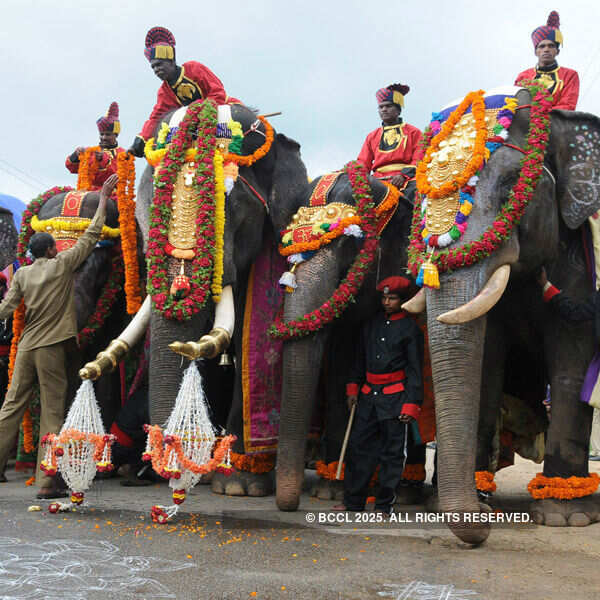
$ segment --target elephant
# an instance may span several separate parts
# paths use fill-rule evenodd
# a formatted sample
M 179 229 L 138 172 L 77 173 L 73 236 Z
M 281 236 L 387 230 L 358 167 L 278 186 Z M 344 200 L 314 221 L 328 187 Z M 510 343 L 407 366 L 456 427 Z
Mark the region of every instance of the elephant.
M 6 267 L 14 262 L 16 258 L 16 253 L 18 236 L 18 232 L 13 221 L 13 215 L 11 211 L 3 207 L 0 207 L 0 270 L 4 270 Z
M 593 409 L 578 399 L 586 368 L 594 352 L 593 327 L 565 323 L 542 302 L 542 293 L 533 275 L 544 264 L 553 283 L 577 300 L 593 292 L 586 271 L 581 229 L 600 206 L 598 187 L 600 183 L 600 119 L 588 113 L 552 110 L 544 170 L 521 220 L 499 248 L 474 264 L 440 274 L 440 289 L 426 288 L 425 301 L 419 308 L 426 308 L 432 371 L 436 402 L 438 481 L 439 505 L 443 512 L 460 513 L 477 512 L 481 509 L 475 487 L 474 471 L 489 469 L 492 440 L 505 390 L 534 401 L 533 411 L 541 412 L 547 378 L 552 388 L 552 418 L 547 431 L 543 473 L 544 477 L 588 477 L 588 447 Z M 517 150 L 524 148 L 530 121 L 531 94 L 523 88 L 516 95 L 519 105 L 508 131 L 508 144 L 497 148 L 479 176 L 468 228 L 456 248 L 479 238 L 492 224 L 520 174 L 522 154 Z M 549 498 L 534 501 L 531 510 L 536 522 L 551 525 L 584 525 L 599 519 L 597 497 L 589 496 L 566 501 Z M 490 525 L 459 520 L 448 527 L 462 540 L 477 546 L 489 536 Z
M 150 419 L 152 424 L 164 424 L 173 408 L 183 373 L 189 362 L 181 359 L 213 358 L 226 350 L 230 339 L 238 367 L 235 373 L 233 399 L 219 397 L 218 402 L 232 402 L 227 418 L 227 431 L 237 436 L 233 451 L 244 455 L 244 428 L 242 406 L 241 356 L 242 340 L 241 316 L 244 312 L 246 290 L 251 267 L 268 238 L 273 247 L 274 233 L 284 228 L 297 208 L 297 193 L 308 181 L 305 167 L 300 157 L 300 147 L 298 143 L 273 130 L 273 141 L 268 152 L 251 166 L 240 165 L 238 177 L 226 199 L 223 256 L 223 295 L 216 306 L 210 300 L 186 321 L 168 318 L 151 306 L 149 296 L 129 328 L 119 339 L 130 341 L 130 334 L 137 337 L 149 322 L 151 341 L 149 376 Z M 214 475 L 212 485 L 216 493 L 264 495 L 272 492 L 272 479 L 270 473 L 265 474 L 237 471 L 225 478 Z M 265 143 L 265 126 L 258 121 L 256 112 L 240 104 L 231 104 L 232 119 L 240 123 L 244 132 L 241 155 L 250 156 Z M 154 192 L 154 170 L 149 164 L 142 176 L 138 189 L 136 213 L 147 247 L 151 228 L 149 214 Z M 111 366 L 109 360 L 100 358 L 82 375 L 96 377 Z M 165 260 L 171 279 L 179 272 L 181 260 L 168 256 Z M 182 119 L 186 109 L 163 116 L 163 122 L 173 125 Z
M 288 339 L 284 344 L 283 357 L 283 381 L 276 477 L 276 504 L 281 511 L 292 511 L 298 508 L 304 475 L 304 451 L 324 355 L 331 344 L 337 360 L 329 369 L 335 373 L 328 392 L 326 460 L 337 461 L 348 415 L 344 390 L 349 364 L 353 361 L 360 323 L 374 315 L 380 307 L 379 295 L 375 290 L 377 282 L 391 275 L 403 274 L 406 270 L 408 234 L 412 217 L 412 203 L 408 200 L 414 198 L 414 182 L 399 199 L 398 208 L 382 232 L 376 257 L 367 274 L 355 304 L 350 304 L 339 321 L 305 337 Z M 344 276 L 363 243 L 352 237 L 342 236 L 317 252 L 312 258 L 299 264 L 295 272 L 298 288 L 291 294 L 286 294 L 283 313 L 283 321 L 298 319 L 316 309 L 329 299 Z M 352 188 L 348 176 L 342 175 L 330 190 L 328 201 L 354 205 Z M 374 177 L 369 178 L 374 201 L 380 202 L 388 188 Z M 319 178 L 302 192 L 302 205 L 306 206 Z M 337 485 L 330 497 L 339 497 L 341 486 Z M 317 495 L 327 499 L 326 490 L 319 490 Z

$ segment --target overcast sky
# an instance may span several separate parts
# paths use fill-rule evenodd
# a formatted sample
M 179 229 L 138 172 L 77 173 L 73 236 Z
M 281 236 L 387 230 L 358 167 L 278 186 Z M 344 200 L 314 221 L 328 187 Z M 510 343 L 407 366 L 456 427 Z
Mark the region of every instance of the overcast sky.
M 230 0 L 226 2 L 199 0 L 52 0 L 1 0 L 2 113 L 4 117 L 0 147 L 0 191 L 27 201 L 52 185 L 75 185 L 75 177 L 66 171 L 63 160 L 76 146 L 97 144 L 98 136 L 95 122 L 115 99 L 119 103 L 122 132 L 118 142 L 127 149 L 152 109 L 160 81 L 154 76 L 143 53 L 145 35 L 150 26 L 163 25 L 175 35 L 178 63 L 194 59 L 210 67 L 221 78 L 228 93 L 265 112 L 283 111 L 283 115 L 270 120 L 277 130 L 301 142 L 303 157 L 311 177 L 338 168 L 357 155 L 367 133 L 379 126 L 374 91 L 396 81 L 410 85 L 403 117 L 423 130 L 432 112 L 472 90 L 512 84 L 517 73 L 535 64 L 530 32 L 545 22 L 551 9 L 559 10 L 565 45 L 558 58 L 560 64 L 579 70 L 582 84 L 578 109 L 600 114 L 600 38 L 596 33 L 600 17 L 600 1 L 575 0 L 554 4 L 533 0 L 512 3 L 493 1 L 390 0 L 386 2 L 345 0 Z M 144 163 L 139 158 L 136 163 L 140 173 Z

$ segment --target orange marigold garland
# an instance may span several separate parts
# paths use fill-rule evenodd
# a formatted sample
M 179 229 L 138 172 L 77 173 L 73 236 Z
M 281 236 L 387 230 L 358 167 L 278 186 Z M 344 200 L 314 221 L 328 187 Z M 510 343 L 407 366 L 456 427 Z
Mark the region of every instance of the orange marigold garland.
M 95 158 L 95 153 L 101 151 L 100 146 L 94 146 L 86 149 L 80 156 L 78 175 L 77 190 L 91 190 L 93 182 L 96 176 L 98 169 L 98 162 Z
M 485 122 L 485 111 L 484 90 L 478 90 L 467 95 L 456 109 L 445 122 L 440 132 L 432 139 L 429 147 L 424 157 L 417 166 L 416 173 L 416 182 L 419 193 L 435 199 L 444 197 L 459 190 L 480 168 L 486 156 L 486 148 L 487 130 Z M 438 150 L 441 142 L 447 139 L 466 111 L 471 105 L 477 132 L 472 156 L 462 173 L 458 173 L 454 179 L 435 188 L 428 182 L 427 169 L 432 160 L 432 154 Z
M 31 408 L 27 407 L 23 416 L 22 426 L 23 430 L 23 447 L 25 454 L 29 454 L 33 452 L 35 448 L 33 441 L 33 423 L 30 409 Z
M 232 161 L 233 162 L 240 166 L 250 166 L 265 156 L 269 151 L 274 139 L 274 129 L 264 117 L 258 115 L 257 119 L 265 126 L 265 142 L 256 150 L 250 155 L 241 155 L 229 152 L 224 156 L 224 162 Z
M 253 455 L 239 454 L 232 451 L 230 454 L 230 460 L 233 467 L 239 471 L 251 472 L 259 474 L 269 472 L 273 470 L 275 466 L 276 455 L 272 453 L 262 453 Z
M 137 257 L 137 236 L 135 214 L 134 190 L 135 186 L 135 160 L 133 156 L 124 152 L 117 155 L 117 174 L 119 178 L 117 186 L 117 196 L 122 249 L 125 268 L 125 286 L 127 309 L 128 314 L 136 314 L 141 305 L 139 274 L 139 267 Z
M 408 481 L 424 481 L 426 477 L 425 467 L 421 464 L 406 464 L 401 478 Z M 316 472 L 319 477 L 328 480 L 336 480 L 338 461 L 327 463 L 323 461 L 316 461 Z M 344 480 L 345 467 L 345 463 L 343 463 L 341 471 L 340 481 Z M 374 485 L 377 480 L 377 471 L 376 471 L 369 485 Z
M 496 491 L 497 487 L 496 483 L 494 481 L 494 473 L 487 471 L 475 471 L 475 482 L 477 490 L 483 492 L 492 493 Z
M 26 309 L 23 299 L 20 304 L 13 314 L 13 336 L 9 355 L 8 378 L 8 388 L 10 385 L 14 369 L 19 340 L 23 332 L 25 323 L 25 313 Z
M 529 483 L 527 488 L 531 496 L 537 500 L 548 498 L 553 498 L 563 500 L 569 500 L 588 496 L 596 492 L 600 483 L 600 476 L 596 473 L 590 473 L 588 477 L 571 477 L 567 478 L 553 477 L 546 477 L 542 473 L 538 473 Z

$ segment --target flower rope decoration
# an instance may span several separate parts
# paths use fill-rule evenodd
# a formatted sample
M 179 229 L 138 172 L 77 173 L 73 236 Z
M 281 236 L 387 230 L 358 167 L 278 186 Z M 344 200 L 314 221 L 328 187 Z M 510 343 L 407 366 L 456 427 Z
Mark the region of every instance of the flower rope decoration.
M 99 146 L 87 147 L 84 152 L 80 155 L 77 186 L 77 190 L 91 190 L 95 178 L 99 167 L 98 161 L 96 160 L 95 153 L 102 151 Z
M 597 490 L 600 483 L 600 476 L 596 473 L 590 473 L 588 477 L 577 477 L 573 476 L 568 478 L 552 477 L 545 477 L 542 473 L 538 473 L 528 484 L 527 489 L 532 497 L 537 500 L 548 498 L 553 498 L 563 500 L 569 500 L 584 497 L 592 494 Z
M 303 337 L 319 330 L 340 316 L 351 301 L 354 301 L 363 283 L 366 274 L 374 259 L 378 245 L 379 235 L 377 228 L 377 215 L 365 167 L 356 161 L 351 161 L 344 168 L 351 185 L 358 215 L 361 219 L 361 227 L 364 234 L 364 241 L 362 247 L 344 279 L 330 298 L 318 308 L 298 319 L 286 323 L 282 321 L 281 315 L 277 316 L 274 323 L 269 327 L 269 335 L 284 340 Z
M 191 103 L 168 149 L 154 182 L 155 190 L 150 210 L 150 225 L 147 257 L 148 269 L 148 280 L 147 289 L 152 298 L 154 308 L 170 319 L 187 320 L 204 306 L 208 298 L 214 262 L 215 246 L 215 180 L 213 163 L 216 144 L 216 131 L 217 113 L 216 106 L 212 100 Z M 169 293 L 167 262 L 168 231 L 173 205 L 172 196 L 176 177 L 185 161 L 186 148 L 192 144 L 192 136 L 198 132 L 195 161 L 196 169 L 193 184 L 193 194 L 197 198 L 198 210 L 196 221 L 196 246 L 193 259 L 189 295 L 179 299 Z
M 506 201 L 502 206 L 493 223 L 478 239 L 453 249 L 437 251 L 432 247 L 428 258 L 426 244 L 420 233 L 422 217 L 421 212 L 422 197 L 416 200 L 408 252 L 408 269 L 416 278 L 421 268 L 431 264 L 439 272 L 451 271 L 466 266 L 470 266 L 489 256 L 510 238 L 513 227 L 519 224 L 526 208 L 532 197 L 542 173 L 545 153 L 549 138 L 550 126 L 551 97 L 546 88 L 536 82 L 530 82 L 525 86 L 532 96 L 529 128 L 518 181 L 513 187 Z
M 84 232 L 91 222 L 91 219 L 83 218 L 73 221 L 69 221 L 59 218 L 55 218 L 40 220 L 35 214 L 30 223 L 34 232 L 46 232 L 52 230 L 79 232 Z M 116 238 L 120 236 L 120 229 L 111 227 L 104 225 L 101 232 L 101 236 L 107 238 Z
M 222 284 L 224 269 L 224 244 L 225 222 L 225 205 L 226 195 L 224 179 L 224 162 L 223 155 L 219 149 L 216 149 L 213 160 L 215 181 L 215 213 L 214 218 L 215 236 L 214 265 L 211 289 L 213 300 L 217 304 L 220 300 L 223 288 Z
M 126 308 L 128 314 L 136 314 L 141 305 L 141 301 L 138 260 L 137 255 L 137 232 L 135 216 L 135 157 L 125 151 L 116 156 L 118 181 L 117 186 L 117 199 L 121 237 L 121 243 L 125 268 L 125 280 Z

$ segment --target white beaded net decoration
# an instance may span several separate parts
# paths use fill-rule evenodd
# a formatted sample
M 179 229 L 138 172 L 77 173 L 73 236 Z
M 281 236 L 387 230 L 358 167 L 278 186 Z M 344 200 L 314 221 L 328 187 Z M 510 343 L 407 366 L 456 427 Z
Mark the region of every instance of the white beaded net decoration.
M 185 372 L 176 400 L 174 408 L 164 429 L 164 435 L 173 435 L 180 438 L 184 456 L 192 461 L 197 465 L 203 465 L 209 462 L 216 439 L 215 432 L 209 417 L 200 374 L 193 361 Z M 170 458 L 167 468 L 171 470 L 181 469 L 181 479 L 170 478 L 169 483 L 171 488 L 188 490 L 198 483 L 202 475 L 201 473 L 193 473 L 177 463 L 177 459 L 173 451 Z
M 86 440 L 75 440 L 71 438 L 63 448 L 65 453 L 57 458 L 57 465 L 65 481 L 71 490 L 75 492 L 82 492 L 88 489 L 96 475 L 95 444 Z M 101 436 L 105 435 L 104 429 L 91 380 L 85 380 L 78 390 L 61 431 L 73 430 L 78 432 L 96 434 Z

